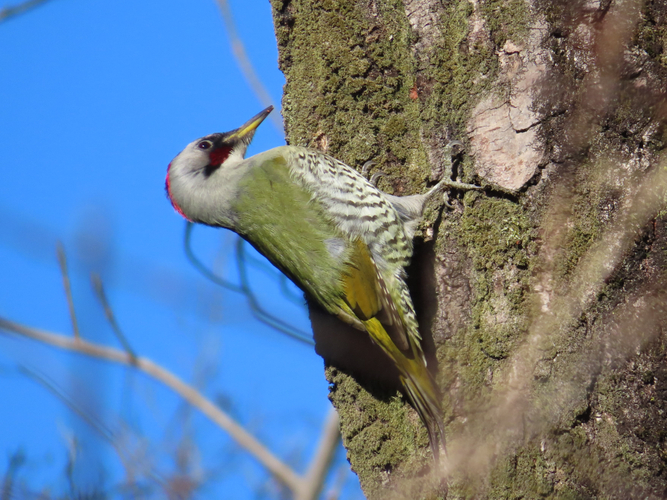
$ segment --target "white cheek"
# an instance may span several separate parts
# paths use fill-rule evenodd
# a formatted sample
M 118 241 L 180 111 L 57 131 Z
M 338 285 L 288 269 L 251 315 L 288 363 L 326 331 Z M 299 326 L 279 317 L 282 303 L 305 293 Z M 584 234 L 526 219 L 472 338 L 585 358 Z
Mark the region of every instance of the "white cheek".
M 208 163 L 208 154 L 194 146 L 190 149 L 187 149 L 178 157 L 179 161 L 179 166 L 182 170 L 183 174 L 191 173 L 199 170 L 205 167 Z
M 230 164 L 235 164 L 240 162 L 243 161 L 245 152 L 240 148 L 236 147 L 238 148 L 233 149 L 227 160 L 226 159 L 225 164 L 229 163 Z

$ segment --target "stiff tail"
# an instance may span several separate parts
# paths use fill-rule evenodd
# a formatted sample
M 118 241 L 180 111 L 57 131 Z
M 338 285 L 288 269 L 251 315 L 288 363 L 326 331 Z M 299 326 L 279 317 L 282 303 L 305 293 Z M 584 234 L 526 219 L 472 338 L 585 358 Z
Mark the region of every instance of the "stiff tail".
M 421 380 L 419 381 L 411 375 L 405 376 L 401 375 L 401 381 L 413 406 L 426 426 L 428 433 L 430 445 L 435 459 L 438 460 L 439 456 L 441 450 L 446 453 L 444 428 L 441 408 L 437 396 L 436 390 L 430 374 L 427 373 L 429 379 L 426 384 Z
M 410 402 L 417 412 L 427 428 L 431 448 L 435 459 L 437 460 L 441 449 L 445 451 L 445 438 L 441 406 L 439 400 L 439 392 L 432 377 L 427 368 L 423 358 L 423 354 L 420 347 L 413 344 L 410 351 L 406 353 L 396 347 L 381 323 L 375 317 L 363 322 L 372 339 L 377 343 L 392 360 L 400 372 L 400 378 Z

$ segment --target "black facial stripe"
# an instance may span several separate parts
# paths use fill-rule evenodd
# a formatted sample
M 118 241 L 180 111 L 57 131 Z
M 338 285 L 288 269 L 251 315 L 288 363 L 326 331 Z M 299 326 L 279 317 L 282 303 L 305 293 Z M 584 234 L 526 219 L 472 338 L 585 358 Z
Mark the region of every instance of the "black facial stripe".
M 209 164 L 204 167 L 203 172 L 205 178 L 209 178 L 218 168 L 220 168 L 221 164 L 215 165 Z

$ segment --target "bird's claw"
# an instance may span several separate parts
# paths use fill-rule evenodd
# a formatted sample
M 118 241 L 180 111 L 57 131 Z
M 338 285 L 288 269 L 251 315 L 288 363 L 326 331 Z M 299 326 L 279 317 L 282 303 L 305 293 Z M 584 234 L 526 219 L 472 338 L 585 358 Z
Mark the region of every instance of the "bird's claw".
M 377 187 L 377 183 L 380 178 L 386 176 L 386 174 L 382 171 L 378 171 L 373 174 L 369 180 L 370 183 L 375 187 Z
M 371 175 L 369 179 L 369 174 L 370 168 L 376 165 L 376 163 L 373 159 L 365 162 L 361 170 L 361 175 L 365 177 L 374 187 L 377 187 L 377 183 L 380 178 L 387 175 L 382 171 L 378 171 L 374 172 L 372 176 Z
M 375 165 L 376 164 L 374 160 L 370 160 L 365 162 L 363 166 L 362 165 L 361 174 L 367 179 L 368 179 L 368 175 L 371 167 Z
M 455 156 L 462 152 L 465 148 L 464 144 L 460 141 L 456 140 L 452 140 L 444 147 L 450 151 L 451 156 Z
M 454 205 L 449 201 L 450 199 L 449 193 L 448 191 L 444 191 L 443 194 L 443 202 L 444 206 L 451 210 L 455 209 L 454 208 Z

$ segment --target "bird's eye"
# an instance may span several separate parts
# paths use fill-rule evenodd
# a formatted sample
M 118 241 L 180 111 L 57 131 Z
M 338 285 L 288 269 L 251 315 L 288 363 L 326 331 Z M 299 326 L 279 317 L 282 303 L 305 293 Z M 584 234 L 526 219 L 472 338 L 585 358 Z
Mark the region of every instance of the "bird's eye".
M 210 141 L 206 140 L 199 142 L 197 146 L 199 149 L 206 150 L 211 148 L 212 147 L 212 143 Z

